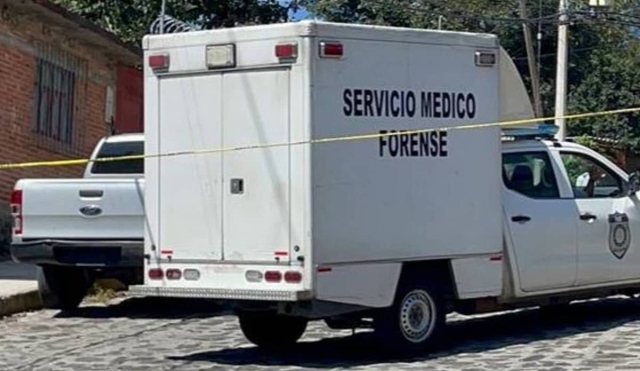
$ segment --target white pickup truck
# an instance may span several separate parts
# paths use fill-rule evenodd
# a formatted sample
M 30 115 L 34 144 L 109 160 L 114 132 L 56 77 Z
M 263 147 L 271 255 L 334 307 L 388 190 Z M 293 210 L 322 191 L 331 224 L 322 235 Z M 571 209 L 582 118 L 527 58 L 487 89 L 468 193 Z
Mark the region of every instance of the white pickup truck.
M 334 329 L 370 324 L 387 349 L 417 350 L 437 342 L 449 311 L 468 314 L 558 303 L 621 292 L 640 292 L 640 210 L 637 176 L 630 176 L 605 157 L 578 144 L 550 140 L 548 127 L 499 128 L 497 122 L 533 117 L 530 101 L 518 72 L 494 35 L 339 24 L 306 21 L 297 23 L 246 27 L 181 34 L 152 35 L 145 38 L 145 150 L 149 153 L 197 152 L 191 155 L 146 158 L 145 166 L 146 232 L 145 284 L 129 288 L 136 295 L 220 299 L 236 308 L 242 330 L 248 339 L 261 347 L 289 347 L 302 336 L 309 320 L 324 320 Z
M 12 237 L 11 254 L 15 261 L 39 265 L 38 280 L 41 297 L 48 308 L 72 309 L 82 301 L 88 289 L 97 278 L 118 278 L 126 284 L 132 284 L 141 280 L 140 273 L 143 262 L 144 209 L 143 204 L 144 163 L 142 158 L 109 162 L 88 162 L 83 179 L 21 179 L 16 183 L 11 196 L 11 206 L 14 222 Z M 144 154 L 143 134 L 121 134 L 102 138 L 91 155 L 91 159 Z

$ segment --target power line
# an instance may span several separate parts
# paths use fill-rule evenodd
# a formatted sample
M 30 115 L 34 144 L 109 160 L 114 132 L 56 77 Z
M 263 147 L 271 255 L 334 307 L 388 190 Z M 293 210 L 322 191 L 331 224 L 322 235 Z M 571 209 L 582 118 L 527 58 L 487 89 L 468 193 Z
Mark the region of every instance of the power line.
M 552 23 L 556 22 L 555 18 L 560 14 L 555 14 L 534 18 L 525 18 L 527 19 L 504 17 L 484 17 L 472 15 L 459 11 L 447 10 L 445 16 L 446 17 L 477 21 L 504 22 L 509 23 L 520 24 L 524 22 L 530 22 L 530 23 L 546 21 L 550 20 Z M 430 15 L 433 15 L 434 11 L 433 9 L 428 9 L 415 5 L 403 4 L 398 1 L 374 0 L 367 0 L 367 3 L 383 6 L 391 5 L 395 8 L 399 8 L 403 10 L 417 12 Z M 423 0 L 422 2 L 438 8 L 442 8 L 442 3 L 431 0 Z
M 600 48 L 598 47 L 587 47 L 583 48 L 574 48 L 569 51 L 572 53 L 580 53 L 595 50 Z M 555 53 L 550 53 L 540 54 L 539 57 L 542 58 L 554 57 L 558 54 L 554 52 Z M 512 59 L 519 62 L 522 61 L 526 61 L 528 57 L 524 56 L 526 57 L 513 57 Z

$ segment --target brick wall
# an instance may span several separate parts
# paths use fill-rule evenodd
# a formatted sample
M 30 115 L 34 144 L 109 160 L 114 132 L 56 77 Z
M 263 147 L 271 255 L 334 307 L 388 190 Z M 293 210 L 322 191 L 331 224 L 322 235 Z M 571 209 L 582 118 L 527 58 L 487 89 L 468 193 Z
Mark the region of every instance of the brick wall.
M 59 34 L 65 31 L 59 29 L 57 35 L 49 34 L 41 23 L 33 21 L 14 24 L 0 23 L 0 163 L 11 162 L 34 161 L 83 157 L 88 157 L 98 140 L 109 132 L 109 125 L 105 123 L 105 104 L 107 85 L 115 87 L 115 68 L 95 50 L 90 50 L 82 45 L 81 41 L 70 42 Z M 43 137 L 33 132 L 34 120 L 34 87 L 36 75 L 37 58 L 43 56 L 43 48 L 78 58 L 86 63 L 86 78 L 79 82 L 83 88 L 77 98 L 82 102 L 81 110 L 74 121 L 75 134 L 72 145 L 66 145 L 58 141 Z M 0 202 L 7 201 L 16 180 L 20 178 L 55 177 L 76 177 L 82 175 L 83 166 L 49 167 L 0 170 Z

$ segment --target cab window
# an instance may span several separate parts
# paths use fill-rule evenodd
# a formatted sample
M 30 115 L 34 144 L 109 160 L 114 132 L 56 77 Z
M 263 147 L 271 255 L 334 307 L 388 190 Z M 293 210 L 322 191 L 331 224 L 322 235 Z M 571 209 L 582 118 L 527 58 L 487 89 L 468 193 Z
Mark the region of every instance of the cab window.
M 141 158 L 130 159 L 114 161 L 102 161 L 94 162 L 91 170 L 93 174 L 144 174 L 144 160 Z M 101 158 L 132 156 L 140 156 L 144 154 L 144 141 L 125 141 L 121 142 L 104 142 L 96 157 Z
M 622 179 L 601 163 L 587 155 L 577 153 L 565 152 L 561 152 L 560 155 L 568 176 L 575 198 L 600 198 L 617 197 L 623 194 L 623 183 Z
M 559 190 L 555 174 L 549 156 L 547 152 L 527 152 L 525 153 L 511 153 L 503 154 L 502 158 L 503 164 L 503 180 L 507 188 L 528 197 L 536 199 L 550 199 L 559 198 Z

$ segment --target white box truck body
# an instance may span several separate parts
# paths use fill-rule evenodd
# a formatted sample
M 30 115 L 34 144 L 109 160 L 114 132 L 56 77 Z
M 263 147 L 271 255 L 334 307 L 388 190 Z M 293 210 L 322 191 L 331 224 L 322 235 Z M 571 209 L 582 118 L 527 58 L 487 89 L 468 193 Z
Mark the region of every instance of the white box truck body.
M 505 216 L 501 131 L 497 126 L 457 130 L 460 126 L 532 117 L 531 105 L 517 70 L 492 35 L 306 22 L 145 37 L 145 152 L 169 155 L 145 159 L 146 255 L 144 285 L 131 288 L 135 294 L 220 299 L 236 305 L 243 331 L 252 342 L 264 346 L 282 345 L 297 340 L 310 318 L 323 318 L 333 327 L 348 326 L 368 316 L 387 343 L 409 350 L 434 340 L 447 311 L 475 312 L 493 309 L 531 295 L 514 286 L 519 274 L 509 257 L 512 245 Z M 402 133 L 402 131 L 436 129 L 428 132 Z

